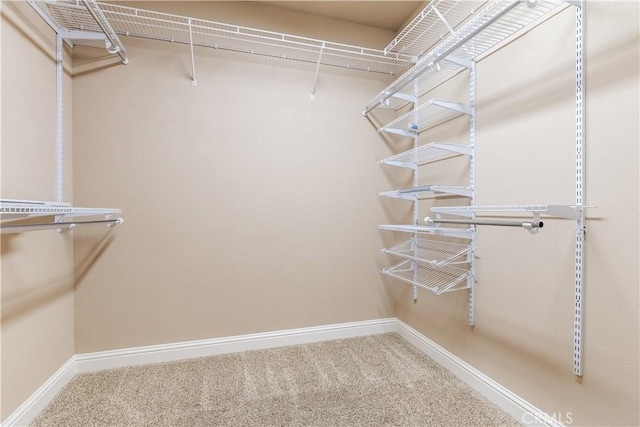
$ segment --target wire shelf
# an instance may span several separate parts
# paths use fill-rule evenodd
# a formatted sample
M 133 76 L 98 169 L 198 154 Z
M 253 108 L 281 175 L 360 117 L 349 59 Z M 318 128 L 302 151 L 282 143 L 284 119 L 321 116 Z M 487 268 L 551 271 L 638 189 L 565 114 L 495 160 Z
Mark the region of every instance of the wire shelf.
M 415 167 L 434 162 L 464 155 L 471 156 L 473 147 L 446 143 L 433 142 L 395 155 L 379 161 L 379 164 L 385 164 L 414 169 Z
M 392 224 L 388 225 L 379 225 L 378 228 L 382 230 L 405 232 L 409 233 L 431 235 L 436 235 L 450 237 L 469 239 L 472 239 L 473 233 L 472 229 L 457 228 L 437 227 L 397 224 Z
M 389 44 L 384 50 L 391 52 L 396 52 L 421 56 L 441 40 L 452 29 L 456 29 L 464 22 L 474 15 L 472 14 L 486 1 L 452 0 L 434 0 L 427 5 Z
M 471 217 L 480 212 L 489 213 L 519 213 L 542 214 L 569 219 L 580 219 L 581 210 L 588 206 L 562 205 L 487 205 L 485 206 L 461 206 L 439 207 L 432 207 L 431 211 L 435 213 L 443 213 L 468 217 Z
M 427 193 L 432 193 L 436 195 L 442 194 L 457 195 L 465 197 L 471 197 L 472 192 L 470 187 L 460 186 L 432 185 L 426 185 L 424 186 L 416 187 L 405 189 L 388 191 L 379 193 L 379 196 L 398 198 L 414 201 L 420 199 L 422 194 Z
M 415 238 L 399 244 L 387 249 L 382 250 L 383 253 L 400 257 L 427 264 L 433 267 L 438 268 L 454 264 L 464 264 L 469 263 L 465 256 L 472 251 L 472 246 L 448 242 L 419 238 Z
M 121 213 L 121 209 L 101 208 L 95 208 L 73 207 L 68 204 L 42 201 L 8 200 L 2 200 L 0 203 L 0 218 L 4 220 L 7 219 L 13 219 L 33 217 L 52 216 L 56 216 L 75 217 L 103 215 L 107 217 L 114 214 Z
M 453 291 L 468 289 L 468 282 L 467 278 L 470 277 L 470 271 L 450 266 L 439 268 L 434 268 L 408 260 L 390 268 L 380 270 L 383 275 L 389 276 L 409 284 L 429 291 L 437 295 Z
M 132 37 L 136 37 L 189 45 L 223 51 L 229 51 L 285 60 L 391 75 L 399 74 L 415 62 L 415 57 L 407 55 L 291 35 L 182 16 L 122 6 L 110 3 L 96 2 L 100 9 L 117 34 Z M 88 15 L 86 8 L 79 7 L 78 1 L 66 0 L 59 0 L 55 2 L 38 2 L 44 4 L 51 18 L 64 28 L 77 30 L 99 31 Z
M 471 110 L 468 105 L 435 99 L 432 99 L 380 128 L 378 132 L 402 133 L 411 132 L 420 133 L 445 122 L 466 114 L 471 114 Z
M 489 5 L 478 12 L 458 29 L 420 59 L 415 65 L 382 91 L 365 106 L 365 114 L 377 107 L 383 105 L 388 105 L 387 101 L 395 94 L 405 90 L 414 95 L 420 95 L 436 84 L 450 77 L 462 67 L 448 62 L 447 58 L 458 62 L 471 61 L 486 53 L 498 45 L 532 27 L 536 22 L 558 10 L 563 6 L 569 5 L 561 0 L 539 0 L 535 3 L 535 7 L 529 7 L 525 1 L 517 0 L 493 0 Z M 414 87 L 409 87 L 409 84 L 419 78 L 417 92 Z

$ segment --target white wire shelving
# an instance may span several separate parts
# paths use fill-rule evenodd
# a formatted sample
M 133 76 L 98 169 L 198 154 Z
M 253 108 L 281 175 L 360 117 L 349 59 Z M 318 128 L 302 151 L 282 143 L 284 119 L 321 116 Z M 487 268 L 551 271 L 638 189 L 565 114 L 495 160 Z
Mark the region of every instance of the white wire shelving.
M 468 245 L 422 238 L 414 238 L 389 248 L 381 250 L 383 253 L 427 264 L 435 268 L 440 268 L 449 265 L 468 264 L 466 257 L 472 250 L 472 246 Z
M 538 215 L 542 214 L 554 217 L 576 220 L 580 218 L 582 210 L 589 206 L 563 205 L 487 205 L 485 206 L 461 206 L 439 207 L 432 207 L 431 211 L 435 213 L 446 214 L 468 217 L 473 217 L 478 213 L 499 213 L 503 214 L 514 213 L 528 213 L 534 215 Z
M 409 260 L 390 268 L 383 268 L 380 272 L 384 275 L 392 277 L 413 286 L 427 290 L 437 295 L 453 291 L 468 289 L 468 277 L 470 277 L 470 271 L 452 266 L 447 266 L 440 268 L 435 268 Z
M 436 99 L 432 99 L 405 114 L 399 117 L 386 125 L 381 127 L 378 132 L 386 132 L 410 136 L 415 133 L 420 134 L 420 133 L 445 122 L 466 114 L 469 115 L 472 111 L 469 105 Z
M 407 104 L 406 97 L 424 93 L 438 84 L 447 79 L 478 58 L 517 34 L 521 34 L 541 20 L 564 7 L 568 7 L 567 3 L 561 0 L 494 0 L 457 29 L 444 31 L 440 36 L 444 40 L 419 59 L 415 65 L 366 104 L 364 114 L 368 114 L 377 107 L 397 108 Z
M 108 218 L 112 215 L 121 213 L 121 209 L 75 207 L 65 203 L 41 201 L 13 200 L 6 199 L 0 201 L 0 219 L 5 220 L 21 219 L 35 217 L 53 216 L 60 217 L 69 217 L 73 218 L 91 216 L 104 216 Z
M 452 195 L 456 195 L 466 197 L 471 197 L 471 188 L 467 186 L 430 185 L 422 186 L 398 190 L 393 190 L 379 193 L 380 196 L 404 199 L 413 201 L 421 199 L 423 195 L 431 193 L 435 195 L 445 194 Z
M 421 56 L 436 44 L 442 40 L 443 35 L 452 32 L 472 16 L 475 12 L 486 0 L 475 1 L 467 0 L 434 0 L 429 3 L 388 45 L 385 49 L 387 51 Z
M 379 164 L 384 164 L 407 168 L 415 169 L 417 166 L 421 166 L 429 163 L 447 159 L 464 155 L 468 156 L 472 156 L 472 147 L 468 146 L 437 142 L 433 142 L 389 157 L 379 161 Z
M 189 17 L 123 6 L 111 3 L 95 2 L 98 8 L 113 29 L 115 33 L 121 36 L 149 39 L 205 48 L 215 51 L 228 51 L 320 66 L 332 67 L 392 75 L 398 75 L 416 62 L 415 56 L 303 37 Z M 36 1 L 57 25 L 70 30 L 99 31 L 92 16 L 79 0 Z M 82 44 L 95 45 L 95 42 L 83 40 Z
M 473 235 L 473 229 L 438 227 L 400 224 L 384 224 L 377 227 L 381 230 L 395 231 L 409 233 L 427 235 L 434 235 L 459 238 L 467 239 L 471 239 Z

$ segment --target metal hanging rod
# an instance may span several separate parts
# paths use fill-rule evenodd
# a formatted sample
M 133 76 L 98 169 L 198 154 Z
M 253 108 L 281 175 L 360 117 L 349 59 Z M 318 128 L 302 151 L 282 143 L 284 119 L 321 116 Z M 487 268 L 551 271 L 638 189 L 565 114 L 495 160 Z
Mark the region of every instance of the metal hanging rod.
M 424 221 L 429 224 L 453 224 L 476 225 L 501 226 L 514 227 L 521 227 L 527 229 L 530 233 L 534 234 L 538 232 L 540 228 L 543 228 L 544 224 L 543 222 L 538 220 L 521 222 L 521 221 L 491 220 L 483 220 L 475 219 L 471 220 L 455 219 L 442 219 L 426 217 Z
M 123 223 L 125 219 L 121 218 L 117 218 L 115 219 L 99 220 L 64 222 L 57 222 L 33 224 L 11 225 L 0 225 L 0 234 L 7 234 L 25 231 L 34 231 L 50 229 L 56 229 L 59 231 L 68 231 L 73 229 L 77 226 L 99 224 L 105 224 L 110 228 Z

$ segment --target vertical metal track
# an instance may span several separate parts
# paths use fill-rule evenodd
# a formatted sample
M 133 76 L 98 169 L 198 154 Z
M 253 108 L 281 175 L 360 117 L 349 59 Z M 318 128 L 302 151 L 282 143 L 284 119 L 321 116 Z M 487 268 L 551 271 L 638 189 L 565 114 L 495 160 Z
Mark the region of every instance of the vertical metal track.
M 418 199 L 416 198 L 413 203 L 413 224 L 418 226 L 419 220 L 419 212 Z M 417 162 L 417 158 L 414 163 L 413 178 L 413 187 L 419 187 L 419 176 Z M 418 98 L 419 92 L 417 81 L 414 81 L 413 96 L 414 94 L 414 110 L 418 108 L 419 104 Z M 412 240 L 412 248 L 415 256 L 418 257 L 418 248 L 417 244 L 418 234 L 414 233 Z M 417 262 L 412 260 L 412 269 L 414 273 L 413 279 L 416 284 L 419 280 L 418 279 Z M 419 136 L 416 129 L 413 138 L 413 148 L 415 153 L 419 145 Z M 412 294 L 414 303 L 417 302 L 418 296 L 418 286 L 414 285 L 412 290 Z
M 585 27 L 584 17 L 585 13 L 585 2 L 581 0 L 576 10 L 576 206 L 583 207 L 585 200 L 584 194 L 585 128 L 585 117 L 584 113 L 585 93 L 584 45 Z M 580 216 L 576 223 L 575 262 L 575 295 L 574 318 L 574 374 L 582 377 L 583 311 L 583 245 L 585 233 L 585 224 L 584 209 L 580 208 Z
M 470 205 L 475 205 L 475 181 L 476 151 L 475 147 L 476 125 L 476 101 L 477 65 L 475 61 L 472 61 L 469 78 L 470 80 L 469 103 L 471 108 L 470 121 L 470 140 L 471 152 L 469 168 L 469 186 L 471 190 L 471 196 L 469 200 Z M 469 274 L 467 278 L 469 293 L 468 321 L 470 326 L 475 326 L 475 225 L 470 225 L 472 231 L 470 243 L 472 250 L 468 252 L 467 257 L 469 264 Z M 476 218 L 474 213 L 472 219 Z
M 61 35 L 58 31 L 56 38 L 56 199 L 58 203 L 63 203 L 63 189 L 64 185 L 63 178 L 63 147 L 64 143 L 63 138 L 63 80 L 64 76 L 63 63 L 63 40 Z

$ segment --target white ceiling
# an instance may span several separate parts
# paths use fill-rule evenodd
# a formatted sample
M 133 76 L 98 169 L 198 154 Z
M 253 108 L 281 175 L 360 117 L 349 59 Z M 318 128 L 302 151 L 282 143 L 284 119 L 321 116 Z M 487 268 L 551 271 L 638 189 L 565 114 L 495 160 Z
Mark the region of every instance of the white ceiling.
M 295 10 L 360 24 L 396 31 L 423 5 L 425 1 L 380 1 L 354 0 L 352 1 L 268 1 L 269 5 Z

